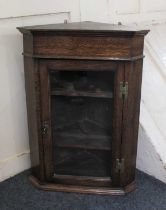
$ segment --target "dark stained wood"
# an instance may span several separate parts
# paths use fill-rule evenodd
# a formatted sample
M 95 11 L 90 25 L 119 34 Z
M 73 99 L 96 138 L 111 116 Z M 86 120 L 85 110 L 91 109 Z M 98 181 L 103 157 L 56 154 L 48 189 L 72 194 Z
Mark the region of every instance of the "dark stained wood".
M 62 184 L 58 184 L 48 183 L 46 182 L 42 183 L 37 179 L 33 176 L 30 176 L 29 178 L 32 184 L 39 189 L 47 191 L 57 191 L 68 192 L 79 193 L 90 194 L 107 195 L 125 195 L 125 194 L 133 191 L 134 189 L 135 191 L 135 183 L 133 182 L 129 185 L 123 188 L 119 187 L 120 188 L 109 187 L 111 188 L 105 187 L 92 187 L 76 185 L 71 185 L 65 184 L 67 185 Z
M 67 58 L 68 57 L 87 57 L 87 55 L 92 59 L 101 58 L 125 60 L 129 59 L 131 57 L 138 56 L 142 56 L 143 37 L 135 37 L 131 38 L 127 37 L 114 37 L 102 37 L 102 39 L 99 37 L 88 37 L 74 36 L 74 37 L 70 35 L 66 36 L 56 36 L 56 34 L 48 34 L 50 35 L 42 34 L 38 34 L 34 36 L 34 44 L 33 55 L 38 56 L 46 56 Z
M 140 101 L 141 94 L 142 72 L 142 65 L 143 61 L 141 60 L 139 61 L 125 64 L 125 81 L 128 81 L 129 86 L 128 87 L 128 95 L 127 99 L 124 100 L 123 111 L 123 117 L 122 138 L 121 153 L 121 157 L 125 159 L 125 165 L 123 174 L 121 174 L 121 186 L 125 186 L 131 182 L 135 178 L 136 158 L 137 150 L 138 128 L 139 123 Z M 133 71 L 135 72 L 133 75 Z
M 31 54 L 33 54 L 33 38 L 32 34 L 25 34 L 23 38 L 24 38 L 23 46 L 24 52 Z
M 24 39 L 28 39 L 28 42 L 32 44 L 24 48 L 24 54 L 28 56 L 38 57 L 43 58 L 57 58 L 84 59 L 88 59 L 88 57 L 92 59 L 102 59 L 107 60 L 111 59 L 122 60 L 131 60 L 138 59 L 142 56 L 144 36 L 149 30 L 140 30 L 123 26 L 118 26 L 109 24 L 105 24 L 89 22 L 84 22 L 82 23 L 77 23 L 61 24 L 40 26 L 32 27 L 28 27 L 18 28 L 24 35 Z M 33 35 L 33 41 L 32 38 L 32 33 Z
M 144 37 L 142 36 L 138 36 L 134 37 L 131 41 L 131 54 L 133 58 L 136 57 L 138 58 L 136 59 L 135 60 L 137 60 L 141 59 L 141 57 L 142 53 L 143 55 L 144 43 Z M 134 61 L 134 59 L 132 60 Z M 131 59 L 130 61 L 132 61 Z
M 33 59 L 29 58 L 24 58 L 25 79 L 26 98 L 27 106 L 28 127 L 29 131 L 29 140 L 31 152 L 30 154 L 31 160 L 31 165 L 33 174 L 41 180 L 41 181 L 44 180 L 44 170 L 43 157 L 44 159 L 43 152 L 43 147 L 41 133 L 41 129 L 40 131 L 41 126 L 40 115 L 41 117 L 40 101 L 40 97 L 39 78 L 38 65 L 38 61 L 34 61 Z
M 34 54 L 37 55 L 61 56 L 77 56 L 84 57 L 88 55 L 89 56 L 93 58 L 94 57 L 104 57 L 127 58 L 131 56 L 131 39 L 127 38 L 121 38 L 121 37 L 117 39 L 116 37 L 102 37 L 102 39 L 99 37 L 82 37 L 76 36 L 78 37 L 68 36 L 56 36 L 56 34 L 47 35 L 43 34 L 37 34 L 34 38 Z
M 92 57 L 76 56 L 61 56 L 47 55 L 49 56 L 45 55 L 36 55 L 28 53 L 24 53 L 22 54 L 26 57 L 36 58 L 47 59 L 66 60 L 70 59 L 71 60 L 84 60 L 89 61 L 87 60 L 100 61 L 98 60 L 103 61 L 133 61 L 138 60 L 144 58 L 144 55 L 133 56 L 127 57 Z
M 45 60 L 46 64 L 47 62 L 48 69 L 58 70 L 63 71 L 83 71 L 81 70 L 88 71 L 101 71 L 99 72 L 108 71 L 114 71 L 117 69 L 118 65 L 118 63 L 114 61 L 102 61 L 86 60 L 86 62 L 83 60 L 67 60 L 69 59 L 63 60 L 58 60 L 54 59 L 56 60 Z
M 45 175 L 47 180 L 51 180 L 51 178 L 53 175 L 53 160 L 52 147 L 53 143 L 52 142 L 51 123 L 50 112 L 50 89 L 49 82 L 48 71 L 47 66 L 46 66 L 44 61 L 40 61 L 39 66 L 40 84 L 41 96 L 41 113 L 42 117 L 41 121 L 41 133 L 45 123 L 46 123 L 48 127 L 46 132 L 43 136 L 43 149 L 44 157 Z
M 144 36 L 148 33 L 148 30 L 140 30 L 136 28 L 107 24 L 88 22 L 82 23 L 58 24 L 39 26 L 17 28 L 23 33 L 24 47 L 25 87 L 26 87 L 27 105 L 30 147 L 31 151 L 32 175 L 30 179 L 33 184 L 40 189 L 54 191 L 74 192 L 116 195 L 123 195 L 135 189 L 134 185 L 136 161 L 138 130 L 141 88 Z M 128 82 L 128 97 L 120 97 L 120 83 Z M 117 167 L 117 159 L 121 163 L 124 158 L 124 171 Z
M 83 21 L 85 22 L 80 22 L 64 24 L 52 24 L 35 26 L 19 27 L 18 28 L 22 33 L 26 33 L 27 31 L 34 32 L 48 32 L 52 31 L 61 32 L 70 32 L 68 33 L 77 32 L 79 33 L 84 32 L 93 32 L 95 35 L 97 32 L 108 33 L 106 32 L 122 33 L 123 37 L 125 33 L 127 36 L 136 34 L 145 35 L 147 34 L 149 30 L 140 30 L 139 28 L 135 27 L 131 27 L 120 25 L 111 24 L 94 22 L 88 21 Z
M 104 187 L 108 187 L 111 186 L 111 178 L 109 177 L 98 177 L 82 176 L 65 175 L 54 174 L 53 179 L 54 183 L 65 184 L 75 185 L 90 186 Z
M 120 158 L 121 158 L 121 146 L 122 130 L 122 126 L 123 108 L 123 100 L 119 97 L 120 89 L 120 85 L 119 85 L 121 81 L 124 81 L 125 74 L 124 63 L 119 63 L 118 68 L 118 73 L 117 73 L 115 78 L 114 93 L 114 114 L 113 119 L 114 117 L 113 124 L 113 134 L 111 144 L 111 159 L 112 163 L 111 172 L 112 185 L 113 187 L 117 187 L 119 186 L 120 176 L 119 172 L 116 171 L 116 160 Z

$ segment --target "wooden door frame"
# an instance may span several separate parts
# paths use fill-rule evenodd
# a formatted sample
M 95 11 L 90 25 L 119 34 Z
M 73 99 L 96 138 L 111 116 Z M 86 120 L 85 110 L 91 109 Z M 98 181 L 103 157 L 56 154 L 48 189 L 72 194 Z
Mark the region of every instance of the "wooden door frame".
M 125 72 L 124 63 L 120 62 L 118 62 L 118 67 L 115 75 L 114 82 L 114 107 L 113 126 L 113 132 L 112 147 L 111 145 L 112 151 L 111 153 L 112 157 L 111 156 L 112 164 L 112 168 L 111 172 L 112 186 L 115 187 L 119 187 L 120 185 L 121 174 L 119 170 L 117 168 L 117 160 L 121 160 L 122 159 L 121 155 L 122 135 L 123 129 L 122 131 L 123 113 L 123 108 L 124 102 L 122 98 L 120 96 L 120 83 L 125 81 L 124 80 L 125 76 Z
M 46 134 L 42 133 L 42 143 L 44 158 L 43 157 L 44 163 L 44 172 L 46 180 L 50 181 L 52 180 L 53 170 L 53 160 L 52 145 L 53 145 L 51 133 L 51 117 L 50 109 L 51 111 L 50 104 L 50 90 L 49 77 L 47 63 L 45 60 L 40 60 L 39 65 L 40 83 L 41 99 L 40 97 L 41 105 L 41 132 L 43 132 L 45 128 L 46 129 L 45 133 Z
M 111 146 L 112 150 L 111 151 L 111 165 L 112 163 L 111 174 L 112 186 L 115 187 L 119 186 L 120 182 L 120 175 L 118 171 L 117 173 L 116 166 L 116 159 L 121 159 L 121 153 L 122 133 L 122 122 L 123 100 L 119 97 L 120 91 L 120 85 L 119 87 L 120 82 L 124 81 L 124 65 L 122 62 L 106 61 L 101 61 L 79 60 L 48 60 L 44 59 L 39 61 L 40 75 L 41 100 L 41 112 L 42 126 L 44 121 L 48 126 L 47 134 L 43 135 L 43 142 L 44 162 L 45 176 L 47 181 L 52 181 L 54 172 L 53 167 L 53 153 L 52 146 L 53 144 L 51 132 L 51 118 L 50 95 L 49 73 L 49 69 L 53 70 L 54 69 L 59 70 L 57 71 L 63 70 L 67 71 L 74 70 L 79 70 L 96 71 L 97 68 L 99 72 L 100 71 L 110 71 L 114 70 L 115 73 L 114 78 L 114 103 L 113 126 L 113 135 Z

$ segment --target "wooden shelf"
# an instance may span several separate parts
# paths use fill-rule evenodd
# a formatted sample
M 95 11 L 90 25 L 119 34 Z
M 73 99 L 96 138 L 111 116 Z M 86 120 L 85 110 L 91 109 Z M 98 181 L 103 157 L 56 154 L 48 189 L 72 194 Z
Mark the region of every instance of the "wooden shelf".
M 54 145 L 59 147 L 74 148 L 86 149 L 97 150 L 105 150 L 110 151 L 111 147 L 111 138 L 110 136 L 102 135 L 91 135 L 73 134 L 66 134 L 62 133 L 64 134 L 56 134 L 55 136 L 55 140 Z
M 112 92 L 102 91 L 81 91 L 71 90 L 71 91 L 63 89 L 56 89 L 58 90 L 53 90 L 51 91 L 51 95 L 66 96 L 81 97 L 90 97 L 105 98 L 113 98 L 113 94 Z

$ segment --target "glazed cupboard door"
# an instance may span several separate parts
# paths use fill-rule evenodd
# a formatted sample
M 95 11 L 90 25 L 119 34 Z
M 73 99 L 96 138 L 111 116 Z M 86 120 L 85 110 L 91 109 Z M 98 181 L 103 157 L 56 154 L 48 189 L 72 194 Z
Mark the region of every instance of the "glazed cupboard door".
M 97 61 L 65 60 L 46 60 L 40 62 L 39 67 L 40 75 L 41 97 L 43 149 L 44 155 L 45 175 L 47 180 L 63 184 L 72 184 L 90 186 L 101 186 L 106 187 L 115 186 L 119 186 L 120 182 L 121 169 L 123 162 L 121 157 L 122 117 L 124 90 L 124 69 L 122 64 L 109 61 Z

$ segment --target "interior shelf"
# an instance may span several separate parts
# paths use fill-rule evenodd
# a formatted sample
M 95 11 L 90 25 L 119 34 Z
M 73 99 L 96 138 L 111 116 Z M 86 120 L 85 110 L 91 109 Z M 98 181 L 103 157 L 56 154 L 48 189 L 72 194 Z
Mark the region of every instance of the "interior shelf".
M 83 91 L 73 90 L 59 89 L 55 89 L 57 90 L 52 90 L 51 93 L 51 95 L 64 96 L 69 96 L 78 97 L 76 96 L 80 97 L 80 96 L 84 97 L 88 97 L 103 98 L 113 98 L 113 94 L 112 92 L 108 92 L 99 90 L 97 91 L 98 90 L 94 91 Z
M 56 134 L 55 137 L 54 145 L 59 147 L 74 148 L 86 149 L 105 150 L 110 151 L 111 147 L 111 138 L 110 136 L 102 135 L 83 134 L 71 134 L 59 133 L 61 134 Z

